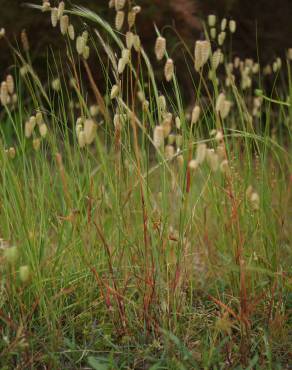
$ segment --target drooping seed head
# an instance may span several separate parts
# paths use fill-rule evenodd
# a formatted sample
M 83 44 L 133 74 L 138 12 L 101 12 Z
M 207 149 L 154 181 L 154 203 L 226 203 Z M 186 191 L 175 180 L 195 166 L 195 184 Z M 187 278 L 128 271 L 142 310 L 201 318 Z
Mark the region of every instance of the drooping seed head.
M 218 43 L 221 47 L 223 45 L 226 37 L 226 33 L 227 32 L 223 31 L 218 35 Z
M 45 137 L 46 137 L 48 131 L 47 126 L 44 122 L 43 125 L 42 123 L 39 127 L 39 130 L 40 136 L 44 138 Z
M 91 105 L 89 109 L 90 114 L 92 117 L 96 117 L 98 115 L 99 111 L 99 106 L 96 104 L 92 105 Z
M 1 83 L 0 96 L 0 101 L 3 106 L 8 105 L 9 100 L 8 97 L 9 99 L 8 91 L 8 87 L 6 81 L 4 81 Z
M 157 126 L 154 128 L 153 137 L 153 142 L 156 149 L 159 149 L 163 147 L 164 145 L 164 128 L 161 126 Z
M 60 19 L 60 30 L 62 35 L 65 35 L 67 33 L 69 25 L 69 19 L 68 15 L 63 15 Z
M 85 134 L 84 131 L 80 131 L 77 138 L 78 138 L 78 144 L 80 148 L 84 148 L 86 144 Z
M 75 30 L 73 25 L 71 23 L 68 27 L 68 34 L 71 40 L 74 41 L 75 39 Z
M 119 94 L 120 90 L 119 86 L 115 84 L 115 86 L 114 84 L 111 90 L 111 96 L 110 94 L 111 99 L 115 99 Z
M 27 34 L 25 29 L 24 28 L 21 32 L 21 41 L 23 49 L 26 52 L 28 52 L 30 48 Z
M 82 55 L 85 60 L 89 59 L 90 53 L 90 49 L 88 45 L 85 45 Z
M 207 149 L 207 147 L 205 143 L 199 143 L 196 150 L 196 161 L 200 164 L 202 164 L 204 161 L 206 157 Z
M 132 10 L 134 13 L 139 14 L 140 13 L 142 9 L 141 6 L 134 6 L 132 9 Z
M 222 111 L 224 106 L 224 102 L 226 99 L 225 95 L 224 93 L 220 93 L 217 98 L 216 103 L 216 104 L 215 108 L 217 113 L 221 112 Z
M 26 266 L 21 266 L 19 270 L 19 277 L 21 281 L 21 282 L 25 283 L 29 280 L 30 276 L 30 271 L 29 266 L 25 265 Z
M 130 31 L 129 30 L 126 34 L 126 43 L 127 49 L 131 50 L 133 46 L 134 40 L 134 34 Z
M 227 117 L 229 114 L 231 109 L 232 103 L 230 101 L 226 100 L 225 100 L 223 104 L 222 111 L 221 109 L 220 115 L 221 113 L 221 118 L 223 119 L 227 118 Z
M 5 28 L 1 28 L 0 31 L 0 39 L 4 37 L 6 33 Z
M 126 63 L 124 59 L 122 58 L 120 58 L 118 62 L 118 73 L 121 74 L 124 72 L 126 65 Z
M 214 27 L 210 29 L 210 33 L 211 39 L 215 40 L 217 35 L 217 31 L 215 27 Z
M 222 55 L 221 49 L 218 49 L 213 53 L 212 58 L 212 66 L 215 71 L 216 71 L 218 67 L 221 62 L 221 53 Z
M 85 141 L 87 145 L 90 145 L 94 140 L 96 136 L 97 130 L 97 126 L 95 122 L 91 119 L 87 119 L 86 121 L 85 119 L 84 127 Z
M 118 31 L 120 31 L 122 28 L 124 23 L 125 15 L 124 11 L 120 10 L 121 11 L 117 11 L 115 19 L 115 26 Z
M 223 18 L 221 22 L 221 31 L 225 31 L 227 24 L 227 19 L 225 18 Z
M 8 150 L 8 152 L 9 158 L 14 159 L 16 155 L 16 149 L 14 147 L 10 147 Z
M 60 91 L 61 87 L 61 83 L 59 78 L 57 78 L 53 80 L 51 85 L 53 90 L 57 92 Z
M 53 9 L 52 7 L 51 14 L 51 22 L 53 27 L 56 27 L 58 22 L 58 8 L 54 7 Z
M 219 158 L 217 153 L 212 149 L 207 149 L 206 154 L 206 159 L 209 166 L 212 171 L 215 172 L 218 170 L 219 166 Z
M 65 5 L 64 1 L 62 1 L 59 3 L 57 15 L 58 19 L 59 21 L 63 15 L 65 9 Z
M 165 156 L 166 159 L 169 160 L 173 159 L 173 158 L 175 154 L 175 150 L 173 145 L 166 145 L 165 148 L 164 152 Z
M 197 123 L 199 119 L 201 110 L 200 108 L 201 107 L 197 105 L 193 108 L 191 118 L 191 123 L 192 125 Z
M 11 96 L 14 92 L 14 80 L 12 75 L 7 75 L 6 79 L 7 87 L 9 94 L 11 94 Z
M 128 17 L 127 17 L 129 29 L 130 29 L 134 26 L 136 21 L 136 17 L 137 13 L 132 10 L 128 13 Z
M 253 192 L 250 197 L 250 202 L 251 206 L 254 211 L 258 211 L 260 208 L 260 198 L 258 194 L 259 193 Z
M 51 9 L 50 2 L 48 1 L 44 1 L 42 5 L 42 12 L 45 12 L 50 10 Z
M 76 49 L 78 54 L 81 55 L 83 54 L 85 46 L 86 46 L 86 43 L 83 37 L 82 36 L 78 36 L 76 40 Z
M 128 62 L 129 64 L 130 58 L 130 50 L 128 49 L 123 49 L 122 52 L 122 57 L 127 65 Z
M 29 118 L 29 122 L 32 128 L 33 131 L 37 123 L 40 124 L 44 123 L 42 122 L 44 121 L 38 121 L 41 123 L 38 123 L 35 116 L 32 116 Z
M 140 52 L 141 48 L 141 41 L 139 35 L 134 35 L 133 45 L 136 52 Z
M 212 14 L 208 15 L 208 23 L 209 27 L 214 27 L 216 24 L 216 15 Z
M 183 141 L 183 136 L 179 134 L 177 134 L 175 138 L 176 138 L 176 145 L 178 149 L 182 147 Z
M 160 37 L 157 37 L 155 45 L 155 54 L 158 61 L 162 60 L 163 56 L 164 57 L 166 49 L 166 39 L 164 37 L 158 36 Z
M 35 151 L 39 151 L 41 143 L 41 142 L 40 138 L 35 138 L 33 141 L 33 147 Z
M 194 171 L 198 169 L 200 164 L 197 160 L 198 159 L 192 159 L 188 164 L 188 166 L 190 169 Z
M 172 80 L 174 75 L 174 65 L 173 60 L 169 58 L 170 59 L 167 59 L 164 69 L 164 73 L 166 81 L 168 81 L 168 82 Z
M 230 173 L 230 169 L 228 160 L 224 159 L 226 160 L 223 160 L 220 164 L 220 170 L 223 174 L 228 175 Z
M 122 10 L 124 8 L 126 1 L 127 0 L 115 0 L 114 3 L 116 11 Z
M 158 107 L 160 111 L 161 113 L 162 111 L 162 113 L 166 111 L 166 100 L 164 95 L 160 95 L 158 98 Z
M 178 115 L 175 119 L 175 124 L 177 129 L 180 129 L 181 127 L 181 121 L 179 116 Z
M 196 42 L 195 47 L 195 67 L 196 71 L 198 71 L 205 65 L 208 60 L 211 50 L 211 46 L 209 41 L 208 40 L 200 41 L 200 40 Z
M 236 21 L 234 20 L 230 20 L 229 23 L 229 29 L 231 33 L 235 33 L 236 31 Z

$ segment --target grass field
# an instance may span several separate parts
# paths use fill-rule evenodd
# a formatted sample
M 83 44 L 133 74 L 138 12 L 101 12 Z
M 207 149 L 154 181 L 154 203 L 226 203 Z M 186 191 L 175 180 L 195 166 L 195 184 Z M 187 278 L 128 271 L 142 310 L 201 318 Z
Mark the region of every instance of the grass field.
M 115 26 L 108 24 L 96 14 L 79 6 L 66 10 L 43 4 L 44 16 L 52 17 L 52 25 L 60 28 L 68 58 L 60 64 L 57 50 L 48 52 L 47 81 L 40 81 L 25 32 L 19 47 L 6 40 L 15 57 L 15 66 L 2 81 L 0 95 L 2 108 L 0 112 L 1 134 L 0 150 L 1 170 L 0 195 L 0 369 L 288 369 L 291 362 L 291 310 L 292 174 L 291 170 L 292 84 L 290 78 L 291 50 L 285 60 L 276 59 L 271 66 L 260 66 L 257 61 L 233 59 L 230 47 L 236 24 L 210 18 L 204 23 L 206 40 L 195 43 L 195 53 L 178 40 L 186 59 L 185 66 L 176 66 L 163 34 L 157 29 L 158 40 L 152 50 L 144 50 L 134 24 L 144 14 L 138 6 L 123 12 L 123 1 L 112 1 Z M 182 67 L 193 82 L 194 105 L 189 107 L 175 70 Z M 103 75 L 103 86 L 97 86 L 96 69 Z M 267 79 L 273 88 L 265 91 Z M 40 16 L 39 7 L 30 10 Z M 158 60 L 151 62 L 154 51 Z

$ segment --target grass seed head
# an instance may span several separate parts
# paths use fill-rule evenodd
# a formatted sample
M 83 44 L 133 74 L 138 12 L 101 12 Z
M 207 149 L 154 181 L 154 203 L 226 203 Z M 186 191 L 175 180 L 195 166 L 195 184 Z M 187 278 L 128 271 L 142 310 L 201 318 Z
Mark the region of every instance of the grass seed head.
M 160 37 L 157 37 L 155 45 L 155 54 L 158 61 L 162 60 L 165 54 L 166 48 L 166 39 L 164 37 L 158 36 Z
M 141 40 L 139 36 L 140 35 L 134 35 L 133 45 L 136 52 L 140 52 L 141 48 Z
M 198 121 L 200 117 L 201 110 L 200 106 L 196 105 L 193 109 L 192 111 L 191 120 L 191 124 L 196 124 Z
M 8 152 L 9 158 L 14 159 L 16 155 L 16 149 L 14 147 L 10 147 L 8 150 Z
M 225 31 L 225 30 L 227 26 L 227 19 L 225 18 L 223 18 L 221 22 L 221 31 Z
M 82 55 L 85 60 L 89 59 L 90 53 L 90 49 L 88 45 L 85 45 Z
M 65 9 L 65 5 L 64 1 L 61 1 L 59 4 L 57 12 L 57 17 L 59 21 L 63 15 Z
M 84 148 L 86 145 L 86 140 L 84 131 L 80 131 L 77 137 L 78 139 L 78 144 L 80 148 Z
M 164 128 L 161 126 L 157 126 L 154 128 L 153 137 L 153 142 L 156 149 L 162 148 L 164 145 Z
M 74 41 L 75 39 L 75 30 L 73 25 L 71 23 L 68 27 L 68 34 L 71 40 Z
M 68 15 L 63 15 L 60 19 L 60 30 L 62 35 L 65 35 L 67 33 L 69 25 L 69 19 Z
M 229 23 L 229 29 L 231 33 L 235 33 L 236 31 L 236 26 L 237 28 L 236 21 L 234 20 L 230 20 Z
M 53 9 L 52 7 L 51 14 L 51 22 L 53 27 L 56 27 L 58 22 L 58 8 L 54 7 Z
M 95 122 L 91 119 L 86 119 L 84 125 L 84 129 L 85 141 L 87 145 L 90 145 L 94 140 L 96 136 L 97 130 L 97 126 Z
M 194 171 L 198 169 L 200 164 L 198 161 L 199 160 L 194 159 L 192 160 L 188 163 L 188 167 L 192 170 Z
M 206 159 L 209 166 L 212 171 L 215 172 L 218 170 L 219 164 L 219 158 L 217 153 L 212 149 L 207 149 L 206 154 Z
M 221 47 L 223 45 L 226 37 L 226 33 L 227 32 L 223 31 L 219 33 L 218 38 L 218 43 Z
M 199 143 L 196 150 L 196 161 L 200 164 L 202 164 L 204 161 L 206 157 L 207 149 L 207 145 L 204 143 Z
M 114 3 L 114 4 L 116 11 L 122 10 L 124 8 L 126 1 L 127 0 L 115 0 Z
M 39 126 L 39 130 L 40 136 L 44 138 L 45 137 L 46 137 L 48 131 L 47 126 L 45 123 L 43 123 Z
M 172 80 L 174 76 L 174 65 L 173 60 L 169 58 L 170 59 L 167 59 L 164 69 L 164 73 L 166 81 L 168 81 L 168 82 Z
M 33 147 L 35 151 L 39 151 L 40 149 L 41 142 L 40 138 L 35 138 L 33 141 Z
M 165 152 L 164 150 L 165 156 L 165 158 L 168 160 L 174 159 L 173 158 L 175 154 L 175 150 L 173 145 L 166 145 L 165 148 Z
M 57 78 L 53 80 L 51 84 L 53 90 L 57 92 L 60 91 L 61 87 L 61 83 L 59 78 Z
M 210 35 L 212 40 L 215 40 L 217 35 L 217 31 L 215 27 L 212 27 L 210 30 Z
M 9 101 L 8 88 L 6 80 L 1 83 L 0 94 L 0 101 L 3 106 L 4 106 L 8 105 Z
M 7 85 L 8 93 L 12 95 L 14 93 L 14 89 L 15 85 L 14 84 L 14 80 L 12 75 L 7 75 L 6 80 Z
M 137 13 L 132 10 L 128 13 L 127 21 L 128 19 L 128 26 L 130 30 L 133 26 L 134 26 L 136 21 L 136 17 Z
M 25 283 L 26 282 L 29 280 L 30 276 L 30 271 L 29 266 L 25 265 L 23 266 L 21 266 L 19 270 L 19 275 L 21 282 Z
M 211 14 L 209 15 L 208 16 L 208 23 L 209 27 L 214 27 L 216 24 L 216 19 L 217 21 L 216 16 L 217 15 Z
M 133 46 L 134 40 L 134 34 L 130 31 L 129 30 L 126 34 L 126 45 L 129 50 L 131 50 Z
M 28 38 L 27 33 L 25 29 L 24 28 L 21 32 L 21 41 L 23 49 L 26 52 L 28 52 L 30 48 Z
M 122 28 L 124 23 L 125 15 L 124 11 L 120 10 L 121 11 L 117 11 L 115 19 L 115 27 L 119 32 Z
M 42 12 L 50 11 L 51 7 L 50 2 L 48 1 L 44 1 L 42 5 Z
M 4 251 L 3 255 L 7 262 L 11 264 L 13 264 L 17 261 L 18 257 L 18 248 L 16 246 L 12 246 L 4 250 Z
M 203 41 L 200 40 L 196 42 L 195 47 L 195 53 L 194 51 L 195 59 L 195 67 L 196 71 L 198 71 L 205 65 L 208 60 L 211 50 L 211 46 L 209 41 L 207 40 L 205 40 Z
M 111 99 L 115 99 L 119 94 L 120 90 L 119 86 L 115 84 L 115 86 L 114 84 L 111 90 L 111 96 L 110 94 Z
M 86 43 L 83 37 L 82 36 L 78 36 L 76 40 L 76 49 L 78 54 L 81 55 L 83 54 L 85 46 L 86 46 Z

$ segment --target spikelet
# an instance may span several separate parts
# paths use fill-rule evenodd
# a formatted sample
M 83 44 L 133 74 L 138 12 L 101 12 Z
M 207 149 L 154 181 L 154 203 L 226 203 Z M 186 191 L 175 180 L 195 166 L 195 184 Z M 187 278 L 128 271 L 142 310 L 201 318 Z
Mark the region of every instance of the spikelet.
M 115 26 L 118 31 L 120 31 L 122 28 L 124 23 L 125 15 L 124 11 L 117 11 L 115 19 Z
M 205 143 L 199 143 L 196 150 L 196 161 L 200 164 L 202 164 L 204 161 L 206 157 L 207 149 L 207 147 Z
M 120 58 L 118 62 L 118 73 L 121 74 L 124 72 L 126 65 L 126 63 L 124 59 L 122 58 Z
M 175 141 L 176 139 L 176 144 L 177 148 L 181 148 L 183 143 L 183 136 L 179 134 L 177 136 L 176 134 Z
M 214 27 L 216 24 L 216 15 L 212 14 L 208 15 L 208 23 L 209 27 Z
M 137 13 L 132 10 L 128 13 L 128 17 L 127 17 L 129 29 L 130 29 L 135 25 L 136 19 L 136 15 Z
M 61 87 L 60 79 L 58 78 L 57 78 L 53 80 L 51 84 L 53 90 L 57 92 L 60 91 Z
M 143 91 L 139 90 L 137 93 L 137 96 L 140 102 L 143 103 L 145 100 L 145 95 Z
M 287 57 L 289 61 L 292 61 L 292 48 L 289 48 L 287 52 Z
M 122 57 L 127 65 L 128 62 L 129 64 L 130 58 L 130 50 L 128 49 L 123 49 L 122 52 Z
M 50 2 L 48 1 L 44 1 L 42 5 L 42 12 L 45 12 L 50 10 L 51 9 Z
M 7 75 L 6 80 L 7 85 L 8 93 L 12 95 L 14 92 L 14 80 L 12 75 Z
M 258 211 L 260 208 L 260 198 L 258 194 L 259 193 L 253 192 L 250 197 L 250 202 L 251 206 L 254 211 Z
M 255 63 L 252 68 L 252 73 L 255 74 L 259 73 L 259 69 L 260 69 L 259 63 Z
M 223 45 L 226 37 L 226 32 L 222 31 L 218 36 L 218 43 L 221 47 Z
M 165 154 L 165 158 L 168 160 L 174 159 L 173 158 L 175 154 L 175 150 L 173 146 L 174 145 L 166 145 L 165 148 L 164 152 Z
M 39 151 L 41 143 L 41 142 L 40 138 L 35 138 L 32 143 L 33 145 L 33 147 L 35 151 Z
M 110 7 L 108 8 L 114 8 L 115 6 L 115 0 L 109 0 L 108 6 Z
M 212 57 L 211 62 L 212 60 L 212 68 L 216 71 L 221 61 L 221 55 L 222 53 L 220 49 L 218 49 L 213 53 Z
M 89 41 L 88 40 L 89 35 L 88 31 L 83 31 L 82 36 L 83 39 L 85 44 Z
M 134 35 L 133 45 L 136 52 L 140 52 L 141 48 L 141 41 L 139 35 Z
M 37 112 L 35 117 L 33 116 L 29 119 L 32 120 L 33 128 L 34 128 L 36 124 L 41 125 L 43 122 L 44 124 L 44 121 L 43 116 L 41 112 Z
M 171 131 L 172 127 L 172 115 L 171 113 L 167 113 L 165 116 L 164 120 L 163 121 L 162 125 L 164 132 L 164 137 L 167 138 Z
M 14 159 L 16 155 L 16 151 L 14 147 L 10 147 L 8 150 L 8 154 L 9 158 Z
M 195 67 L 196 71 L 198 71 L 204 66 L 208 59 L 211 51 L 211 46 L 209 41 L 205 40 L 206 41 L 197 41 L 195 45 Z
M 74 41 L 75 37 L 75 30 L 73 25 L 71 23 L 68 27 L 68 34 L 71 40 Z
M 116 11 L 122 10 L 124 8 L 126 0 L 115 0 L 114 3 L 114 4 Z
M 115 86 L 114 84 L 111 90 L 111 96 L 110 94 L 111 99 L 115 99 L 119 94 L 120 90 L 119 86 L 115 84 Z
M 134 34 L 130 31 L 129 30 L 126 34 L 126 43 L 127 49 L 131 50 L 133 46 L 134 40 Z
M 181 127 L 181 122 L 180 117 L 177 116 L 175 119 L 175 124 L 177 129 L 180 129 Z
M 21 32 L 21 41 L 23 49 L 26 52 L 28 52 L 30 48 L 29 45 L 29 43 L 26 31 L 24 28 Z
M 39 132 L 41 137 L 45 137 L 46 136 L 48 131 L 47 127 L 48 126 L 44 123 L 40 125 L 39 128 Z
M 166 100 L 164 95 L 160 95 L 158 98 L 158 105 L 159 111 L 163 113 L 164 112 L 166 111 Z
M 216 27 L 215 29 L 214 27 L 210 29 L 210 33 L 211 39 L 215 40 L 217 35 L 217 32 Z
M 76 49 L 78 54 L 81 55 L 83 54 L 85 46 L 86 46 L 86 43 L 83 37 L 82 36 L 78 36 L 76 40 Z
M 230 20 L 229 23 L 229 29 L 231 33 L 235 33 L 236 31 L 236 21 L 234 20 Z
M 191 160 L 188 164 L 188 167 L 192 170 L 194 171 L 198 169 L 200 164 L 196 159 Z
M 162 60 L 163 56 L 164 57 L 166 49 L 166 39 L 160 36 L 158 37 L 157 37 L 155 45 L 155 54 L 158 61 Z
M 161 126 L 157 126 L 154 128 L 153 137 L 153 143 L 156 149 L 162 148 L 164 145 L 164 128 Z
M 227 175 L 230 174 L 230 169 L 228 160 L 224 159 L 226 160 L 223 160 L 220 164 L 220 170 L 223 174 Z
M 199 119 L 201 111 L 200 106 L 197 105 L 193 108 L 191 118 L 191 123 L 192 125 L 197 123 Z
M 60 30 L 62 35 L 65 35 L 67 33 L 69 25 L 69 19 L 68 15 L 63 15 L 60 19 Z
M 132 9 L 132 10 L 135 14 L 139 14 L 140 13 L 142 9 L 141 6 L 134 6 Z
M 81 124 L 77 124 L 75 128 L 75 131 L 78 138 L 79 133 L 83 130 L 83 126 Z
M 226 100 L 225 100 L 223 104 L 222 110 L 220 112 L 222 120 L 223 119 L 224 119 L 229 115 L 232 104 L 230 101 Z
M 84 148 L 86 144 L 85 135 L 84 131 L 80 131 L 77 138 L 78 138 L 78 144 L 80 148 Z
M 225 31 L 227 24 L 227 19 L 225 18 L 223 18 L 221 22 L 221 31 Z
M 92 119 L 87 119 L 84 124 L 84 128 L 85 140 L 86 144 L 89 145 L 93 142 L 96 136 L 97 129 L 97 125 L 95 123 Z
M 150 104 L 148 100 L 144 100 L 146 101 L 143 101 L 142 106 L 144 112 L 148 111 L 149 107 Z
M 32 134 L 33 131 L 32 126 L 30 123 L 30 121 L 27 121 L 25 124 L 25 131 L 24 129 L 25 136 L 26 138 L 30 138 Z
M 52 8 L 51 13 L 51 22 L 53 27 L 56 27 L 58 22 L 58 10 L 55 6 L 55 8 Z
M 167 140 L 169 145 L 173 145 L 175 142 L 176 136 L 173 134 L 171 134 L 169 135 Z
M 221 112 L 224 108 L 224 102 L 226 99 L 225 95 L 224 93 L 220 93 L 218 97 L 217 97 L 215 109 L 217 113 Z
M 5 81 L 1 83 L 0 94 L 0 101 L 3 106 L 7 105 L 9 103 L 9 99 L 7 83 Z
M 224 136 L 222 132 L 223 131 L 217 131 L 215 136 L 215 140 L 219 143 L 221 143 L 223 140 Z
M 13 247 L 5 248 L 4 251 L 3 255 L 5 259 L 8 263 L 14 264 L 17 261 L 18 257 L 18 250 L 16 246 L 11 246 Z
M 169 58 L 170 59 L 167 59 L 164 69 L 164 73 L 166 81 L 168 81 L 168 82 L 172 80 L 174 75 L 174 65 L 173 60 Z
M 93 105 L 91 105 L 89 109 L 90 114 L 92 117 L 96 117 L 98 115 L 99 111 L 99 106 L 95 104 Z
M 207 149 L 206 154 L 206 159 L 209 166 L 212 171 L 215 172 L 218 170 L 219 166 L 219 158 L 217 153 L 215 153 L 213 149 Z
M 65 5 L 64 1 L 62 1 L 59 3 L 57 15 L 58 19 L 59 21 L 63 15 L 65 9 Z
M 89 58 L 90 54 L 90 49 L 88 45 L 85 45 L 82 55 L 85 60 L 87 60 Z

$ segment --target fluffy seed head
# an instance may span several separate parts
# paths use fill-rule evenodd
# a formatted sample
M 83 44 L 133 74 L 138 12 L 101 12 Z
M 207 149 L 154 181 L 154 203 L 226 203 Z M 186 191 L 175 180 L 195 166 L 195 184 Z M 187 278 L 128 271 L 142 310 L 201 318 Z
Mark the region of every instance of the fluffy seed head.
M 71 40 L 73 41 L 75 38 L 75 30 L 73 25 L 71 23 L 68 27 L 68 34 Z
M 229 29 L 231 33 L 235 33 L 236 31 L 236 21 L 234 20 L 230 20 L 229 23 Z
M 86 144 L 85 134 L 84 131 L 80 131 L 77 138 L 78 138 L 78 144 L 80 148 L 84 148 Z
M 217 153 L 215 153 L 213 149 L 207 149 L 206 155 L 206 159 L 208 164 L 213 172 L 216 172 L 218 170 L 219 164 L 219 158 Z
M 52 8 L 51 13 L 51 22 L 53 27 L 56 27 L 58 22 L 58 8 L 54 7 L 56 8 Z
M 200 106 L 197 105 L 193 108 L 192 113 L 191 120 L 191 124 L 196 124 L 198 121 L 200 116 L 200 112 L 201 112 Z
M 118 85 L 115 84 L 115 86 L 114 84 L 111 90 L 111 99 L 115 99 L 119 94 L 120 90 Z
M 69 25 L 69 19 L 68 15 L 63 15 L 60 19 L 60 30 L 63 35 L 65 35 L 67 33 Z
M 120 31 L 122 28 L 124 23 L 125 15 L 124 11 L 120 11 L 122 10 L 118 11 L 117 11 L 115 19 L 115 26 L 118 31 Z
M 219 113 L 220 111 L 221 113 L 224 108 L 224 102 L 226 99 L 225 95 L 224 93 L 220 93 L 216 101 L 216 108 L 215 106 L 216 112 L 218 112 Z
M 95 105 L 91 105 L 89 109 L 90 113 L 91 116 L 93 117 L 97 116 L 99 112 L 99 108 L 98 105 L 94 104 Z
M 40 125 L 39 128 L 39 132 L 41 137 L 45 137 L 46 136 L 48 131 L 47 127 L 48 126 L 44 123 Z
M 198 169 L 199 168 L 199 164 L 201 164 L 195 159 L 191 160 L 188 164 L 188 167 L 192 170 L 194 171 Z
M 40 149 L 41 142 L 40 138 L 36 138 L 33 140 L 33 144 L 32 142 L 34 150 L 37 151 Z
M 202 164 L 204 161 L 206 157 L 207 149 L 207 147 L 205 143 L 199 143 L 196 150 L 196 161 L 199 163 L 197 164 Z
M 164 73 L 166 81 L 168 81 L 168 82 L 172 80 L 174 75 L 174 65 L 173 60 L 169 58 L 166 62 L 164 70 Z
M 9 100 L 8 97 L 9 99 L 8 92 L 8 87 L 6 82 L 4 80 L 1 84 L 0 95 L 0 100 L 2 105 L 4 106 L 8 104 Z
M 212 14 L 208 15 L 208 23 L 209 27 L 214 27 L 216 24 L 216 15 Z
M 165 157 L 167 160 L 171 160 L 174 156 L 175 154 L 175 150 L 173 145 L 166 145 L 164 152 L 165 153 Z
M 50 6 L 50 2 L 48 1 L 44 1 L 42 5 L 42 12 L 44 12 L 49 11 L 51 7 Z
M 205 64 L 208 60 L 211 50 L 211 46 L 209 41 L 207 40 L 203 40 L 205 41 L 197 41 L 195 45 L 195 67 L 196 71 L 199 71 Z
M 153 142 L 156 149 L 162 148 L 164 144 L 164 128 L 161 126 L 157 126 L 154 128 L 153 137 Z
M 223 31 L 218 35 L 218 43 L 221 47 L 223 45 L 226 37 L 226 33 L 227 32 Z
M 59 20 L 60 20 L 63 15 L 65 9 L 65 5 L 64 1 L 61 1 L 59 4 L 58 9 L 57 16 Z
M 166 47 L 166 39 L 164 37 L 158 36 L 160 37 L 157 37 L 155 45 L 155 54 L 158 61 L 162 60 L 163 56 L 165 55 Z
M 83 54 L 84 49 L 86 45 L 86 43 L 83 37 L 82 36 L 78 36 L 76 40 L 76 49 L 78 54 L 81 55 Z
M 167 113 L 165 116 L 164 120 L 163 121 L 162 126 L 164 130 L 164 137 L 167 138 L 171 131 L 172 127 L 172 115 L 171 113 Z
M 221 22 L 221 31 L 225 31 L 227 24 L 227 19 L 225 18 L 223 18 Z
M 84 127 L 85 141 L 87 145 L 90 145 L 94 140 L 96 136 L 97 129 L 97 125 L 95 123 L 92 119 L 87 119 L 86 121 L 85 119 Z
M 166 110 L 166 100 L 164 95 L 160 95 L 158 98 L 158 107 L 160 111 L 161 112 L 165 112 Z
M 25 265 L 26 266 L 21 266 L 19 270 L 19 275 L 21 282 L 25 283 L 26 282 L 29 280 L 30 275 L 30 271 L 29 266 Z
M 132 9 L 132 10 L 134 13 L 139 14 L 140 13 L 142 9 L 141 6 L 134 6 Z
M 6 78 L 7 88 L 10 95 L 11 93 L 11 96 L 14 92 L 14 80 L 12 75 L 8 75 Z
M 223 105 L 222 109 L 220 113 L 221 113 L 221 118 L 224 119 L 229 115 L 231 109 L 232 103 L 230 101 L 226 100 L 225 100 L 223 104 Z
M 86 60 L 89 58 L 90 54 L 90 49 L 88 45 L 85 45 L 82 56 L 84 56 L 82 57 Z
M 216 39 L 217 33 L 216 27 L 215 29 L 214 27 L 210 29 L 210 35 L 213 40 Z
M 126 34 L 126 43 L 127 49 L 131 50 L 133 46 L 134 40 L 134 34 L 130 31 L 129 30 Z

